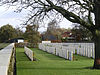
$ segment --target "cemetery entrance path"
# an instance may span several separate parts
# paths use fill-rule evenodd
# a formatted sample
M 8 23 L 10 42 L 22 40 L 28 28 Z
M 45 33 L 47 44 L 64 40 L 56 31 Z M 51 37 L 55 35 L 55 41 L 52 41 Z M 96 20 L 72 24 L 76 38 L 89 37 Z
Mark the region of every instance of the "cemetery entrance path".
M 78 59 L 74 61 L 65 60 L 64 58 L 61 58 L 59 57 L 48 53 L 37 49 L 35 48 L 33 49 L 32 47 L 31 50 L 33 50 L 35 58 L 36 58 L 36 61 L 30 61 L 26 55 L 24 53 L 24 48 L 16 48 L 16 55 L 17 63 L 16 61 L 17 69 L 17 75 L 98 75 L 100 74 L 100 70 L 94 70 L 89 68 L 93 66 L 93 59 L 91 59 L 89 58 L 76 55 L 74 55 L 75 59 Z

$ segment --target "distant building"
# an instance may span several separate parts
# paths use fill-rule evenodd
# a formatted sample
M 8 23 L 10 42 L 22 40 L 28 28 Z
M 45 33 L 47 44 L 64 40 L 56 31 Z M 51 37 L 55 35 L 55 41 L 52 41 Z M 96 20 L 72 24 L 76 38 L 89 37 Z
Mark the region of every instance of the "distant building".
M 57 42 L 61 42 L 61 40 L 58 40 L 56 36 L 52 35 L 47 35 L 49 36 L 43 35 L 41 35 L 42 39 L 42 41 L 46 41 Z
M 23 43 L 25 41 L 22 39 L 17 39 L 18 41 L 18 43 Z
M 24 42 L 24 38 L 16 38 L 8 40 L 9 43 L 19 43 Z
M 65 39 L 65 41 L 71 41 L 75 40 L 75 36 L 71 33 L 73 32 L 66 32 L 62 33 L 61 37 L 62 35 L 62 39 Z
M 51 43 L 51 41 L 42 41 L 42 43 Z

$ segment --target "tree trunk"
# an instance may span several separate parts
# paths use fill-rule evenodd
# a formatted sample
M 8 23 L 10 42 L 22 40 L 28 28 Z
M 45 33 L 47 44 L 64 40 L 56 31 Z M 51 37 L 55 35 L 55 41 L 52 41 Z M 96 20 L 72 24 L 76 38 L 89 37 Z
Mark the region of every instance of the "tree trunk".
M 94 35 L 95 40 L 94 38 L 95 42 L 95 53 L 94 66 L 93 68 L 98 69 L 100 69 L 100 28 L 99 30 L 100 26 L 100 0 L 94 0 L 95 4 L 94 10 L 95 16 L 95 25 L 97 28 L 94 32 L 93 37 Z
M 99 31 L 95 33 L 98 33 L 94 36 L 95 40 L 95 55 L 94 64 L 93 68 L 98 69 L 100 69 L 100 29 Z M 97 35 L 97 36 L 96 37 L 96 35 Z

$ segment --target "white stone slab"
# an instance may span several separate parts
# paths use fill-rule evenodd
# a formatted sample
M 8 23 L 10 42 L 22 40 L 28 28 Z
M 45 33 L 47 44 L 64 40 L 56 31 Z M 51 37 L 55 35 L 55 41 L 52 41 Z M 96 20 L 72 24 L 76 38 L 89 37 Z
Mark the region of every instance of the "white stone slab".
M 33 55 L 34 57 L 33 52 L 33 51 L 26 47 L 24 47 L 25 54 L 31 59 L 32 62 L 33 60 Z
M 70 51 L 69 54 L 69 60 L 72 61 L 73 59 L 73 51 Z

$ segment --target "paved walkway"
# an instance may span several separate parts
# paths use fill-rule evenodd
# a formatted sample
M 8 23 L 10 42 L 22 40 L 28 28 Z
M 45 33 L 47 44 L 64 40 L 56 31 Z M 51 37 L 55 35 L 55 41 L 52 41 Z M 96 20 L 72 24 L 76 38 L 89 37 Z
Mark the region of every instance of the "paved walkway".
M 13 50 L 14 44 L 11 44 L 9 45 L 3 49 L 1 50 L 0 51 L 0 75 L 8 75 L 7 72 L 8 74 L 8 70 L 10 62 L 11 56 Z

